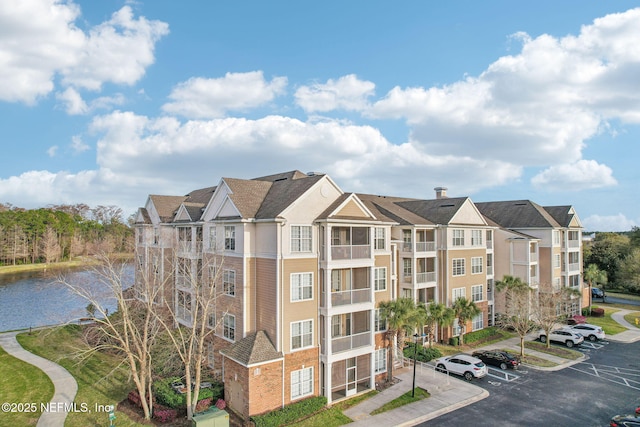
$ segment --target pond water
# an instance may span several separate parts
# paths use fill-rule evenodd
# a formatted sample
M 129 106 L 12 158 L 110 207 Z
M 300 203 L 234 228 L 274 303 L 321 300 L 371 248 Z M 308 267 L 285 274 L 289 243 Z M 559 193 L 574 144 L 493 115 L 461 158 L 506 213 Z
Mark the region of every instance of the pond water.
M 106 285 L 102 284 L 99 277 L 93 270 L 73 270 L 64 272 L 56 271 L 55 273 L 41 272 L 26 273 L 7 275 L 0 275 L 0 332 L 5 331 L 60 324 L 74 321 L 87 316 L 86 308 L 89 302 L 75 293 L 59 280 L 62 279 L 66 282 L 83 289 L 96 296 L 100 304 L 112 312 L 116 309 L 116 301 Z M 133 284 L 133 266 L 125 266 L 122 287 L 127 288 Z

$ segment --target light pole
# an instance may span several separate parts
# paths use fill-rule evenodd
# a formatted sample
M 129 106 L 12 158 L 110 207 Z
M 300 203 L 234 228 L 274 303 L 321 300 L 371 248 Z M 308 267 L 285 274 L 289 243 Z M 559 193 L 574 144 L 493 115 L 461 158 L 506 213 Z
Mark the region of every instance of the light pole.
M 412 396 L 412 398 L 415 397 L 415 391 L 416 373 L 417 353 L 417 341 L 419 336 L 422 336 L 417 333 L 413 334 L 414 340 L 414 354 L 413 375 Z

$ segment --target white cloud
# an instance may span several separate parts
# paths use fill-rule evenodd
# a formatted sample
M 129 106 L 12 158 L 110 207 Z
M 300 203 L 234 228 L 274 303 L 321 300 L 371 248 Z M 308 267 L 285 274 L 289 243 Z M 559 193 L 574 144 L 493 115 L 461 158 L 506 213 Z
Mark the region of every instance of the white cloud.
M 300 106 L 307 112 L 325 112 L 338 109 L 342 109 L 350 111 L 361 111 L 368 107 L 368 98 L 374 95 L 375 84 L 369 81 L 360 80 L 356 75 L 351 74 L 341 77 L 336 80 L 330 79 L 324 84 L 317 83 L 310 86 L 301 86 L 295 93 L 296 103 Z
M 71 115 L 75 115 L 86 114 L 88 111 L 88 107 L 86 103 L 82 98 L 80 94 L 73 88 L 69 87 L 64 91 L 56 94 L 56 98 L 64 104 L 67 114 Z
M 635 226 L 640 226 L 640 221 L 629 219 L 623 214 L 619 213 L 620 214 L 607 216 L 601 215 L 592 215 L 582 220 L 585 231 L 614 232 L 629 231 Z
M 617 185 L 617 182 L 612 175 L 612 170 L 608 166 L 600 164 L 593 160 L 581 160 L 571 164 L 555 165 L 533 177 L 531 181 L 534 186 L 543 187 L 547 190 L 556 191 L 581 190 L 605 187 Z
M 50 157 L 55 157 L 55 156 L 57 153 L 59 147 L 57 145 L 53 145 L 55 146 L 52 146 L 47 149 L 47 153 L 49 156 Z
M 158 39 L 169 32 L 167 24 L 157 21 L 149 21 L 142 17 L 134 20 L 130 6 L 126 6 L 114 13 L 110 20 L 90 29 L 87 35 L 74 24 L 81 14 L 80 8 L 72 2 L 62 2 L 55 0 L 22 0 L 18 2 L 0 2 L 0 100 L 33 104 L 54 90 L 54 82 L 57 75 L 61 75 L 64 86 L 97 90 L 106 82 L 131 85 L 143 76 L 146 68 L 154 61 L 154 46 Z M 72 94 L 61 91 L 63 98 L 72 111 L 78 114 L 78 99 L 73 103 Z
M 72 140 L 71 147 L 75 154 L 76 153 L 80 153 L 86 151 L 90 149 L 89 145 L 85 144 L 82 140 L 81 136 L 77 135 L 76 135 L 72 137 Z
M 196 119 L 223 117 L 229 111 L 244 111 L 264 105 L 283 93 L 287 84 L 287 77 L 275 77 L 269 82 L 265 80 L 262 71 L 255 71 L 244 73 L 227 73 L 223 78 L 192 78 L 185 82 L 181 83 L 175 87 L 169 97 L 173 101 L 164 105 L 162 109 L 166 112 Z

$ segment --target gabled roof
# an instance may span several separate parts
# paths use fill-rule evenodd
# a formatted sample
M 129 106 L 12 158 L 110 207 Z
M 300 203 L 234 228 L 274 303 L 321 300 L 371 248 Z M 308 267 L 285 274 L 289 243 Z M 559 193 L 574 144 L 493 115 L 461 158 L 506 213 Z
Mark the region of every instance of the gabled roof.
M 400 206 L 399 202 L 411 201 L 415 199 L 364 194 L 358 194 L 358 196 L 374 215 L 380 220 L 388 222 L 395 222 L 401 225 L 433 225 L 431 222 Z
M 193 222 L 199 221 L 202 215 L 203 211 L 203 210 L 206 205 L 202 203 L 196 203 L 184 202 L 183 205 L 187 211 L 190 217 Z
M 173 196 L 153 195 L 148 196 L 151 200 L 160 218 L 161 222 L 171 222 L 175 214 L 181 203 L 186 200 L 187 196 Z
M 401 207 L 429 221 L 434 224 L 450 224 L 452 219 L 466 201 L 470 199 L 466 197 L 462 197 L 458 198 L 445 198 L 429 200 L 415 200 L 403 201 L 396 203 Z
M 305 174 L 293 174 L 292 178 L 279 179 L 273 182 L 258 211 L 255 216 L 256 219 L 270 219 L 275 218 L 279 215 L 296 200 L 300 197 L 316 183 L 324 177 L 324 175 L 315 175 L 309 176 Z
M 269 190 L 272 184 L 267 181 L 251 180 L 247 180 L 232 178 L 224 178 L 223 180 L 227 185 L 232 193 L 228 196 L 239 211 L 242 218 L 255 218 L 257 213 Z
M 236 342 L 227 348 L 220 351 L 221 354 L 228 357 L 245 366 L 249 366 L 253 365 L 283 359 L 283 353 L 277 351 L 268 336 L 264 331 L 258 331 L 249 334 L 244 338 Z
M 481 213 L 501 226 L 505 228 L 557 228 L 561 225 L 541 206 L 529 200 L 517 200 L 513 201 L 505 201 L 474 203 Z
M 572 207 L 568 205 L 566 206 L 545 206 L 544 209 L 563 227 L 570 227 L 572 221 L 577 217 Z
M 210 187 L 194 190 L 186 195 L 185 202 L 204 204 L 206 205 L 208 203 L 216 189 L 216 185 L 212 187 Z
M 304 178 L 310 176 L 316 176 L 316 174 L 310 175 L 304 173 L 298 170 L 294 170 L 292 171 L 286 172 L 255 178 L 252 180 L 267 181 L 274 182 L 284 180 L 295 180 L 300 178 Z

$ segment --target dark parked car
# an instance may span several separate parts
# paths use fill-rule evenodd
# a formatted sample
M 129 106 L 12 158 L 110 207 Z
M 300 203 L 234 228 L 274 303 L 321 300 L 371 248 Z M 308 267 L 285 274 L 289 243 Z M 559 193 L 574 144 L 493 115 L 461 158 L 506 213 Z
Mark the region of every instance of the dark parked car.
M 640 416 L 636 415 L 616 415 L 610 420 L 609 427 L 640 427 Z
M 597 288 L 593 287 L 591 291 L 592 294 L 592 298 L 603 298 L 604 296 L 604 292 L 599 288 Z
M 476 351 L 471 355 L 481 360 L 486 364 L 498 367 L 503 370 L 508 368 L 515 369 L 519 366 L 521 362 L 519 357 L 513 354 L 507 352 L 494 350 L 487 351 Z

